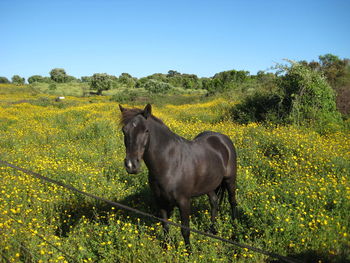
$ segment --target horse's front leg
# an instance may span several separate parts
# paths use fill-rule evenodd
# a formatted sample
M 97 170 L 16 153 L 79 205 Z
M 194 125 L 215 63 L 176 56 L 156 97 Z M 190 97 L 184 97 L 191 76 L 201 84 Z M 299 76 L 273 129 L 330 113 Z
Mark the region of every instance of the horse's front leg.
M 182 225 L 186 228 L 181 228 L 181 230 L 185 243 L 187 250 L 191 251 L 190 240 L 189 220 L 190 210 L 190 199 L 188 198 L 182 198 L 178 203 L 180 211 L 181 221 Z
M 165 237 L 167 238 L 169 233 L 169 225 L 167 221 L 171 216 L 173 210 L 173 206 L 169 204 L 170 205 L 166 205 L 162 204 L 164 205 L 160 207 L 160 214 L 161 218 L 165 221 L 162 221 L 162 224 Z

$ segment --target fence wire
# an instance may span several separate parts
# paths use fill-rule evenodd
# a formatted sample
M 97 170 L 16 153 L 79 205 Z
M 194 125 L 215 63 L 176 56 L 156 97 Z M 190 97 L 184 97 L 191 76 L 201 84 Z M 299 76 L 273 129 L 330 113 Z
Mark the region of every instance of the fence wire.
M 7 214 L 5 215 L 7 216 L 11 219 L 18 224 L 23 226 L 28 230 L 35 235 L 44 242 L 46 243 L 57 250 L 58 251 L 62 253 L 66 258 L 69 262 L 79 262 L 75 258 L 68 254 L 57 246 L 51 242 L 47 240 L 42 236 L 37 233 L 28 227 L 23 223 L 11 216 Z M 25 250 L 29 252 L 31 255 L 31 253 L 26 247 Z

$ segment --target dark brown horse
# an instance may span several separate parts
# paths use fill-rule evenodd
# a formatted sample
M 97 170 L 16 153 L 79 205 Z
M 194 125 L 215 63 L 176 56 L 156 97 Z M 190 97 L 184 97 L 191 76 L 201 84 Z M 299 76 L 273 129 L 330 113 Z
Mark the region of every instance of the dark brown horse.
M 180 210 L 181 221 L 184 226 L 189 227 L 190 203 L 191 197 L 207 194 L 209 198 L 211 207 L 211 230 L 215 233 L 214 223 L 218 208 L 218 194 L 222 188 L 227 190 L 232 212 L 232 218 L 236 217 L 236 200 L 235 196 L 236 184 L 236 153 L 232 142 L 226 135 L 209 131 L 202 132 L 191 141 L 185 139 L 172 132 L 162 121 L 151 114 L 151 107 L 149 103 L 143 110 L 135 108 L 127 109 L 119 105 L 122 115 L 121 122 L 123 126 L 124 140 L 126 150 L 125 167 L 128 173 L 134 174 L 139 172 L 140 162 L 143 159 L 149 171 L 149 184 L 152 190 L 160 210 L 161 217 L 166 220 L 171 216 L 174 206 L 178 206 Z M 182 233 L 186 246 L 190 247 L 189 230 L 182 228 Z M 163 223 L 164 231 L 168 233 L 169 224 Z

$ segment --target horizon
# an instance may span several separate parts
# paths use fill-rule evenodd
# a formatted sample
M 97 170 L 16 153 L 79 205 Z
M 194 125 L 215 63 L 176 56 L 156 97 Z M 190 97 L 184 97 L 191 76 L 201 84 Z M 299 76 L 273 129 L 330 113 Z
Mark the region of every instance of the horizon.
M 256 0 L 246 1 L 199 1 L 168 3 L 160 1 L 91 1 L 66 1 L 54 2 L 17 0 L 19 1 L 1 1 L 0 6 L 3 14 L 0 18 L 0 24 L 4 38 L 0 43 L 0 75 L 11 79 L 13 75 L 19 75 L 27 80 L 32 75 L 49 76 L 49 72 L 54 68 L 64 68 L 67 74 L 78 78 L 96 73 L 105 73 L 117 76 L 124 72 L 138 78 L 144 77 L 157 73 L 165 74 L 170 70 L 175 70 L 181 73 L 194 74 L 200 77 L 210 77 L 219 72 L 230 70 L 245 70 L 254 75 L 260 70 L 264 71 L 278 63 L 284 63 L 283 59 L 317 61 L 319 56 L 330 53 L 342 58 L 350 58 L 350 37 L 348 30 L 350 23 L 349 11 L 350 1 L 304 1 L 283 2 L 277 1 L 261 2 Z

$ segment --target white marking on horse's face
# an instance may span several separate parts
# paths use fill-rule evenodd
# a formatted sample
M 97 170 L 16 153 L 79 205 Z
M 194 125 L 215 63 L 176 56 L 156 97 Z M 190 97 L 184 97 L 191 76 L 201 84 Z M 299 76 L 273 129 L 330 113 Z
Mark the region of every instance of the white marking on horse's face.
M 136 126 L 136 123 L 134 122 L 133 121 L 132 125 L 135 129 Z

